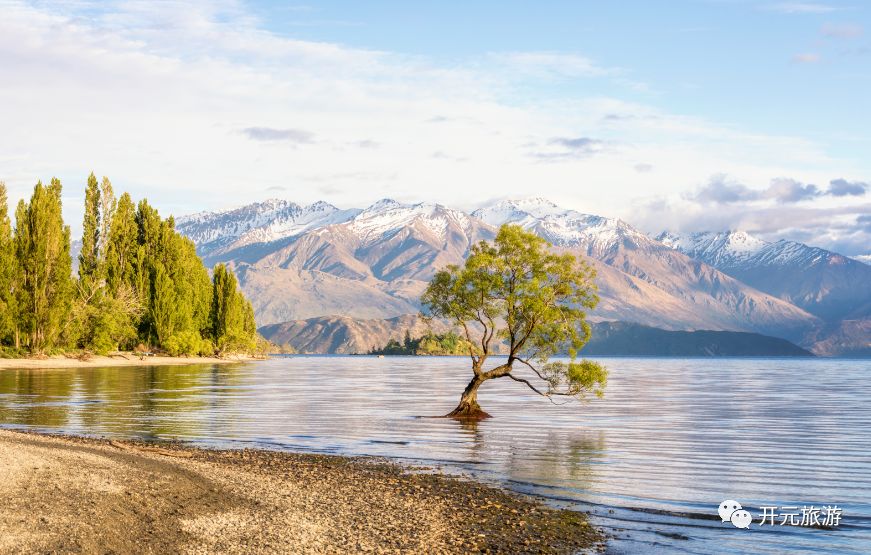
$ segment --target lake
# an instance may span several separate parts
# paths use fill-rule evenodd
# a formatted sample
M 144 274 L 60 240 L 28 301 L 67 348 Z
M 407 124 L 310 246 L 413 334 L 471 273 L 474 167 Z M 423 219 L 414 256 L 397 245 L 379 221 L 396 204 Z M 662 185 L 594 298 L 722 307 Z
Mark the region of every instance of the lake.
M 495 379 L 482 386 L 478 401 L 495 418 L 475 424 L 420 417 L 444 414 L 452 409 L 471 374 L 467 358 L 295 356 L 239 365 L 48 370 L 0 370 L 0 426 L 56 432 L 144 439 L 178 439 L 216 447 L 256 447 L 339 454 L 384 456 L 446 469 L 547 499 L 551 503 L 591 511 L 593 522 L 610 532 L 609 553 L 869 553 L 871 542 L 871 361 L 849 360 L 600 358 L 612 370 L 605 398 L 556 406 L 513 381 Z M 843 510 L 840 526 L 825 528 L 759 525 L 762 506 L 795 507 L 836 505 Z M 755 517 L 748 531 L 718 518 L 717 507 L 725 499 L 735 499 Z

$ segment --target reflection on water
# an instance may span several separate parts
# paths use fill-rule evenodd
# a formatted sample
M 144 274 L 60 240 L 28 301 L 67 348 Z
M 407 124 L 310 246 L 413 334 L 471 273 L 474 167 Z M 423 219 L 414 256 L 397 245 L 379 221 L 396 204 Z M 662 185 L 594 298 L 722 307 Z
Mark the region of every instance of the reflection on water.
M 511 382 L 489 381 L 479 394 L 482 406 L 496 417 L 478 424 L 428 417 L 450 411 L 469 376 L 466 358 L 290 357 L 245 365 L 0 371 L 0 421 L 4 426 L 107 436 L 188 440 L 212 446 L 252 446 L 350 454 L 380 455 L 438 464 L 563 504 L 591 510 L 595 521 L 616 536 L 608 549 L 615 553 L 654 552 L 728 553 L 867 552 L 871 539 L 871 388 L 868 361 L 800 360 L 607 359 L 611 374 L 606 398 L 583 405 L 555 406 Z M 757 526 L 742 531 L 719 521 L 715 507 L 726 498 L 739 500 L 755 517 L 762 505 L 838 505 L 844 508 L 843 526 L 832 530 Z

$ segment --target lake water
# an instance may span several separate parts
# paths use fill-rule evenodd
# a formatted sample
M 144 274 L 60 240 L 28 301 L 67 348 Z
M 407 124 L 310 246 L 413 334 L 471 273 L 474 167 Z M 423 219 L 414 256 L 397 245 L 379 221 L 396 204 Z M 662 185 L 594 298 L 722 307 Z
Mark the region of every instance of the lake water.
M 556 407 L 513 381 L 497 380 L 484 384 L 478 400 L 495 418 L 475 424 L 421 417 L 451 411 L 471 372 L 466 358 L 291 357 L 235 366 L 209 366 L 0 371 L 0 426 L 116 437 L 179 439 L 217 447 L 253 446 L 327 453 L 377 455 L 434 465 L 545 498 L 552 503 L 591 511 L 595 523 L 612 533 L 610 553 L 870 553 L 871 544 L 871 362 L 839 360 L 603 358 L 611 373 L 605 399 Z M 759 525 L 761 506 L 806 506 L 836 505 L 844 510 L 840 526 L 831 529 Z M 724 499 L 736 499 L 755 516 L 749 531 L 721 522 L 715 511 Z

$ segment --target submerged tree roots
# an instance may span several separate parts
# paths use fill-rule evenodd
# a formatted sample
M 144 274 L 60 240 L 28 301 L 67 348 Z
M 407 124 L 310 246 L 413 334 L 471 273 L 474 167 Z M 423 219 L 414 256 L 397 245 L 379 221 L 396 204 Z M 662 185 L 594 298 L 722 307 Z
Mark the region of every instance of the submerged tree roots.
M 469 402 L 465 401 L 461 401 L 461 403 L 452 411 L 445 416 L 445 418 L 452 418 L 460 420 L 473 420 L 477 421 L 486 419 L 491 417 L 490 414 L 482 410 L 476 401 Z

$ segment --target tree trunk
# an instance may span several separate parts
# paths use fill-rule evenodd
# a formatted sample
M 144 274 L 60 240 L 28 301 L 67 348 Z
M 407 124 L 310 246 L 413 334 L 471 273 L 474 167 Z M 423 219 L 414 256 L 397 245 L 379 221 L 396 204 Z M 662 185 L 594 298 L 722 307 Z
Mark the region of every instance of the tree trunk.
M 447 417 L 460 419 L 479 420 L 488 418 L 491 416 L 482 410 L 477 401 L 477 390 L 486 379 L 476 374 L 464 391 L 457 407 L 450 413 L 445 416 Z

